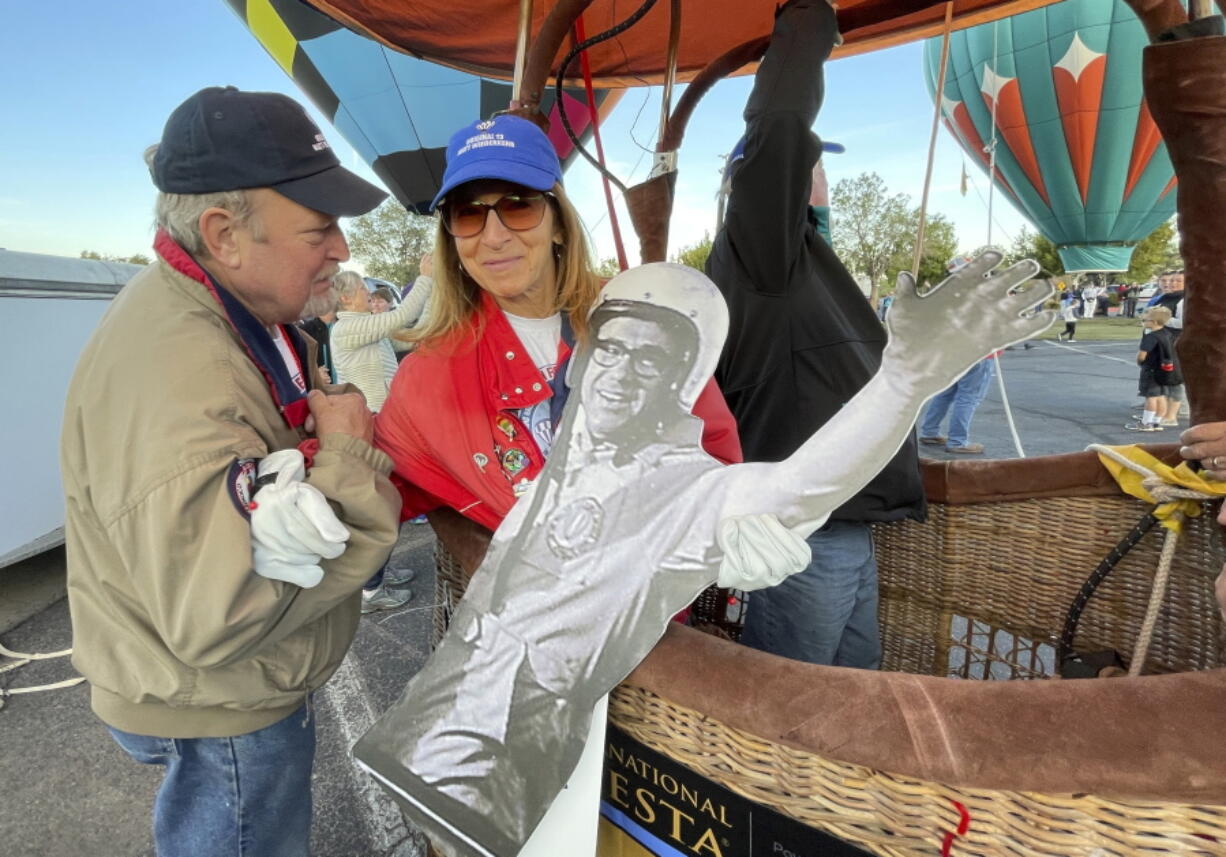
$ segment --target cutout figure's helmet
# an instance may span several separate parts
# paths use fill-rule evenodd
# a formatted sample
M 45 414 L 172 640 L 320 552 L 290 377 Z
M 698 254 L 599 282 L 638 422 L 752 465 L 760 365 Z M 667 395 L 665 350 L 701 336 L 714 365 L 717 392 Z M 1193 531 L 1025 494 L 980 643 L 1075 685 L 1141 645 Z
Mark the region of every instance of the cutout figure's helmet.
M 687 364 L 687 371 L 678 392 L 679 401 L 686 411 L 691 410 L 702 389 L 713 374 L 727 334 L 729 324 L 727 307 L 722 295 L 710 279 L 696 269 L 678 264 L 661 262 L 642 265 L 623 272 L 608 282 L 588 316 L 595 326 L 603 320 L 597 316 L 628 315 L 657 321 L 671 327 L 670 318 L 684 335 L 669 343 L 670 357 Z

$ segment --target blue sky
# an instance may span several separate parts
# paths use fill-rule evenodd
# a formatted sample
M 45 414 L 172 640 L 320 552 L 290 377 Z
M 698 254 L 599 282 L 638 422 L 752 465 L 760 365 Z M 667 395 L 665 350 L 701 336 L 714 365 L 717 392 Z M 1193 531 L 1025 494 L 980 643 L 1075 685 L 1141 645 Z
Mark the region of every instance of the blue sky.
M 105 3 L 94 0 L 44 0 L 6 5 L 0 36 L 0 70 L 5 128 L 0 138 L 0 248 L 74 256 L 86 249 L 121 255 L 150 251 L 153 189 L 140 156 L 146 146 L 157 141 L 168 113 L 189 94 L 207 85 L 231 84 L 244 89 L 281 91 L 309 103 L 222 0 L 127 0 Z M 869 170 L 880 174 L 891 191 L 907 193 L 919 202 L 933 108 L 922 79 L 919 44 L 829 63 L 826 101 L 815 129 L 824 137 L 846 144 L 848 153 L 826 159 L 831 183 Z M 722 82 L 705 98 L 691 122 L 681 154 L 677 204 L 672 224 L 672 246 L 691 243 L 712 228 L 721 157 L 742 133 L 741 113 L 751 80 L 744 78 Z M 957 193 L 963 155 L 944 130 L 939 135 L 930 209 L 953 219 L 964 250 L 985 242 L 987 181 L 976 167 L 968 167 L 975 185 L 965 198 Z M 609 164 L 628 185 L 647 176 L 651 159 L 635 142 L 652 147 L 659 113 L 659 89 L 630 90 L 604 128 Z M 578 161 L 567 173 L 568 191 L 576 198 L 601 256 L 613 255 L 604 200 L 595 171 Z M 994 241 L 1007 244 L 1026 222 L 998 197 Z M 313 115 L 348 166 L 374 178 L 340 136 L 313 108 Z M 630 231 L 623 211 L 623 232 Z

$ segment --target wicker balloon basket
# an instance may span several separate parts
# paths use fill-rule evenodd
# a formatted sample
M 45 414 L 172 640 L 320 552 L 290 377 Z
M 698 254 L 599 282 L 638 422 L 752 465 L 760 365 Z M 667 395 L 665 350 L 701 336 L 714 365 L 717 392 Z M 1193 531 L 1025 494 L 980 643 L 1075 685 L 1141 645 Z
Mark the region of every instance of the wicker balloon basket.
M 1144 661 L 1144 678 L 1057 680 L 1057 641 L 1070 606 L 1087 576 L 1148 507 L 1119 493 L 1088 454 L 1025 462 L 926 465 L 925 480 L 931 504 L 928 521 L 879 525 L 874 529 L 880 577 L 883 671 L 876 673 L 799 665 L 682 629 L 669 635 L 613 695 L 609 719 L 637 741 L 741 796 L 874 854 L 915 857 L 943 854 L 1117 857 L 1141 854 L 1226 854 L 1226 766 L 1218 767 L 1226 708 L 1197 720 L 1178 700 L 1203 701 L 1206 686 L 1226 687 L 1222 623 L 1212 590 L 1222 559 L 1219 529 L 1209 515 L 1191 520 L 1181 537 Z M 1156 527 L 1119 561 L 1083 609 L 1074 642 L 1077 652 L 1112 651 L 1129 660 L 1150 604 L 1164 531 Z M 874 746 L 899 733 L 921 734 L 934 722 L 956 734 L 938 739 L 973 756 L 979 746 L 992 763 L 946 766 L 921 753 L 884 756 Z M 856 712 L 848 720 L 854 739 L 834 741 L 815 704 L 790 726 L 779 715 L 803 687 L 809 701 L 849 692 L 837 682 L 853 672 L 864 694 L 826 701 L 832 716 L 859 705 L 869 734 L 854 736 Z M 995 688 L 1044 693 L 1074 688 L 1068 711 L 1041 709 L 1046 726 L 1024 705 L 1003 711 L 992 700 Z M 926 708 L 905 712 L 888 733 L 873 715 L 910 676 L 921 676 Z M 1135 686 L 1144 700 L 1146 683 L 1157 681 L 1169 703 L 1155 716 L 1146 705 L 1118 711 L 1091 698 Z M 446 605 L 462 593 L 464 576 L 445 551 L 439 551 L 439 597 Z M 703 621 L 728 627 L 725 594 L 716 594 Z M 1151 764 L 1164 772 L 1147 780 L 1146 736 L 1163 737 Z M 1070 772 L 1069 787 L 1053 787 L 1042 771 L 1052 765 Z M 941 702 L 968 689 L 970 679 L 978 695 Z M 1086 752 L 1085 766 L 1068 756 Z

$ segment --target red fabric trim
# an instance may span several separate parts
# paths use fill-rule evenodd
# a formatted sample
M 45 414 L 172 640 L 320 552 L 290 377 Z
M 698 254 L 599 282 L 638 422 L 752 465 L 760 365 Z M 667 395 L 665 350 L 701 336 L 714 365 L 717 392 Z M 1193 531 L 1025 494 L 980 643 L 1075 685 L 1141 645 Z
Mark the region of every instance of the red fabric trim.
M 320 448 L 320 441 L 316 438 L 309 438 L 299 443 L 297 448 L 303 455 L 306 469 L 309 471 L 313 466 L 314 457 L 318 452 Z
M 693 415 L 703 421 L 702 447 L 707 453 L 724 464 L 734 464 L 743 462 L 743 455 L 736 423 L 716 382 L 711 378 L 700 393 L 692 410 Z
M 952 831 L 946 833 L 943 840 L 941 852 L 941 857 L 950 857 L 954 840 L 959 837 L 965 836 L 969 829 L 971 819 L 969 812 L 965 806 L 959 802 L 951 799 L 950 801 L 959 812 L 960 817 L 956 832 Z
M 304 398 L 290 403 L 283 408 L 282 412 L 288 423 L 294 427 L 303 425 L 309 413 L 309 407 L 308 400 Z

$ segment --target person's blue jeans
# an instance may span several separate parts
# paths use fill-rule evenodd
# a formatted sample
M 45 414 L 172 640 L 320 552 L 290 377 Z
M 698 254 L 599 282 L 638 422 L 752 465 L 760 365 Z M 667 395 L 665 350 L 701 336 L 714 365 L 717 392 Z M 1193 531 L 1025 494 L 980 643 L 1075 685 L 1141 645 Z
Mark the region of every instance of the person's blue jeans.
M 975 411 L 986 395 L 991 381 L 995 375 L 995 360 L 989 357 L 972 366 L 963 377 L 931 400 L 923 416 L 920 431 L 920 437 L 940 437 L 940 426 L 948 411 L 950 416 L 947 446 L 952 447 L 966 446 L 969 441 L 970 427 Z
M 878 603 L 877 567 L 870 528 L 864 523 L 833 521 L 807 538 L 812 550 L 812 563 L 804 570 L 787 578 L 778 585 L 750 593 L 740 642 L 760 650 L 809 663 L 869 669 L 878 669 L 882 658 L 877 615 Z
M 173 739 L 138 735 L 107 727 L 120 747 L 139 763 L 165 766 L 165 775 L 154 802 L 154 838 L 158 857 L 307 857 L 312 814 L 311 775 L 315 750 L 315 714 L 305 705 L 289 717 L 256 732 L 228 738 Z

